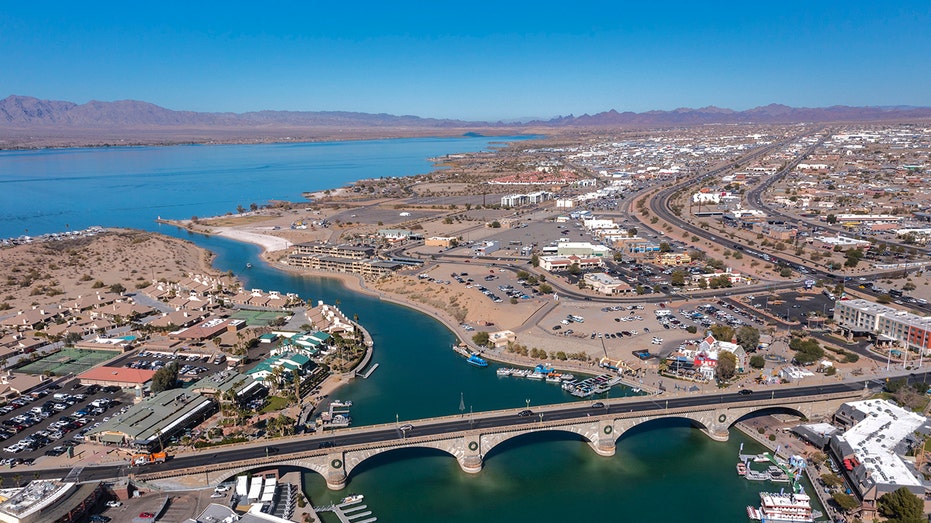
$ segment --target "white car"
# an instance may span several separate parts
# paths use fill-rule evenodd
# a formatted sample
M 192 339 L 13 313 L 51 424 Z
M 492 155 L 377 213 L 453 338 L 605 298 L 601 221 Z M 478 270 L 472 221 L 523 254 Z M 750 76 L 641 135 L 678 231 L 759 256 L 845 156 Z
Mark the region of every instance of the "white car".
M 220 485 L 215 488 L 215 492 L 220 493 L 226 492 L 230 490 L 230 486 L 228 485 Z
M 106 506 L 112 508 L 117 508 L 122 506 L 122 503 L 119 501 L 112 500 L 106 502 Z

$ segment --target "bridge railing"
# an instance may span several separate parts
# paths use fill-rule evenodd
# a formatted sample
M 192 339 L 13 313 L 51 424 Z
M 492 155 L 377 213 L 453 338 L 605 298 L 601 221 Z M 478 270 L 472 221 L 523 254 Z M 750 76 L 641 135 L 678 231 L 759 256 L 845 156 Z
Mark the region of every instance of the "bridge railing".
M 448 440 L 476 433 L 487 434 L 502 434 L 520 432 L 531 432 L 584 423 L 596 422 L 607 419 L 626 419 L 657 416 L 655 415 L 672 416 L 719 409 L 738 409 L 760 407 L 783 406 L 787 404 L 812 403 L 857 397 L 861 395 L 863 391 L 852 390 L 791 398 L 757 398 L 729 403 L 715 403 L 693 406 L 666 408 L 656 399 L 657 409 L 624 412 L 602 413 L 593 412 L 590 417 L 550 420 L 545 419 L 546 410 L 537 410 L 544 414 L 543 421 L 497 427 L 483 427 L 452 433 L 404 437 L 398 439 L 342 446 L 335 450 L 349 452 L 401 447 Z M 150 480 L 236 469 L 278 465 L 283 462 L 329 455 L 334 449 L 320 448 L 263 457 L 155 472 L 136 474 L 140 478 Z M 394 424 L 380 424 L 354 429 L 341 429 L 340 434 L 350 432 L 359 433 L 394 428 Z M 416 420 L 420 424 L 428 424 L 432 422 L 443 422 L 462 418 L 458 416 L 443 416 Z M 508 413 L 510 411 L 488 411 L 484 415 Z M 549 405 L 549 410 L 566 407 L 564 405 Z

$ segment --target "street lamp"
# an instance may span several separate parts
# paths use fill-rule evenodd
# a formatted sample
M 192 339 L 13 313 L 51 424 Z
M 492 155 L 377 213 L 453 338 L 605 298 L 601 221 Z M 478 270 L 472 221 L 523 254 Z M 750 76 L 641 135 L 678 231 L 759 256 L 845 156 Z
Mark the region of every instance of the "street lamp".
M 528 409 L 530 404 L 530 400 L 528 397 L 525 401 L 526 402 L 526 406 Z

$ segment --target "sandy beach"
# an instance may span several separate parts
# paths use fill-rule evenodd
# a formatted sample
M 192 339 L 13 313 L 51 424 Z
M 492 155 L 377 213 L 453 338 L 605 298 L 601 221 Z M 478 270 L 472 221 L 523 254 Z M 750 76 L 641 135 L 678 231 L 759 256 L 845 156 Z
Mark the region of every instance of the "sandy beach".
M 292 246 L 292 242 L 282 238 L 253 230 L 247 230 L 238 228 L 226 227 L 216 227 L 211 229 L 216 235 L 247 243 L 249 243 L 261 246 L 266 253 L 284 250 Z

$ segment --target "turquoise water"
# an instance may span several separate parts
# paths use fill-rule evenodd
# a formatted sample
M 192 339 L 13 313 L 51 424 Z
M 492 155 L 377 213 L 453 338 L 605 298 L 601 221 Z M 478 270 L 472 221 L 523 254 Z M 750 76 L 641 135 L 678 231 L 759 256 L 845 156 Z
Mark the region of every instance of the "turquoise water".
M 0 151 L 0 238 L 82 229 L 94 225 L 152 229 L 156 218 L 186 219 L 235 212 L 238 205 L 248 208 L 251 203 L 263 204 L 274 199 L 300 201 L 302 193 L 340 187 L 358 179 L 412 175 L 430 172 L 431 164 L 425 159 L 453 152 L 471 152 L 488 149 L 491 143 L 525 138 L 468 138 L 462 137 L 286 144 L 95 148 L 24 151 Z
M 357 315 L 374 338 L 379 369 L 367 380 L 357 380 L 339 390 L 338 397 L 353 400 L 352 418 L 361 425 L 459 413 L 460 396 L 467 409 L 479 411 L 576 400 L 555 386 L 535 381 L 496 377 L 494 363 L 484 370 L 467 364 L 450 349 L 455 336 L 434 318 L 407 308 L 350 292 L 335 280 L 297 276 L 278 271 L 258 259 L 258 247 L 154 224 L 155 217 L 185 218 L 223 213 L 272 199 L 299 199 L 301 192 L 341 186 L 358 179 L 429 172 L 428 157 L 487 148 L 488 139 L 463 138 L 308 144 L 56 150 L 0 153 L 0 238 L 77 229 L 92 225 L 137 227 L 188 239 L 216 253 L 216 268 L 236 271 L 247 287 L 296 292 L 309 301 L 337 302 L 349 316 Z M 682 421 L 672 420 L 641 426 L 620 438 L 616 457 L 601 458 L 574 436 L 560 433 L 531 434 L 511 441 L 492 450 L 480 475 L 466 475 L 451 456 L 428 450 L 395 451 L 368 460 L 352 473 L 347 492 L 328 492 L 320 475 L 307 474 L 307 490 L 315 504 L 325 504 L 351 491 L 362 493 L 380 521 L 558 521 L 595 518 L 623 521 L 746 521 L 744 506 L 758 502 L 757 493 L 766 486 L 744 482 L 734 471 L 739 444 L 745 439 L 734 430 L 729 443 L 714 442 Z M 746 451 L 759 450 L 749 441 Z M 244 271 L 246 261 L 254 268 Z

